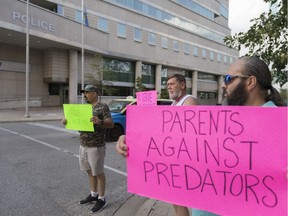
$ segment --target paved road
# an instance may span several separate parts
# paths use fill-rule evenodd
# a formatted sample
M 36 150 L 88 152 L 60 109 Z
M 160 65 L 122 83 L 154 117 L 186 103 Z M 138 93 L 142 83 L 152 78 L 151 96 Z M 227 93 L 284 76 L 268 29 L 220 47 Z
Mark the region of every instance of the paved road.
M 59 121 L 55 122 L 9 123 L 0 123 L 0 190 L 0 214 L 5 216 L 26 215 L 32 216 L 47 215 L 89 215 L 91 205 L 85 206 L 78 205 L 79 198 L 84 197 L 89 193 L 87 174 L 80 171 L 78 164 L 78 156 L 79 138 L 77 133 L 68 131 L 61 125 Z M 97 215 L 111 215 L 132 195 L 127 193 L 126 182 L 126 172 L 125 159 L 118 156 L 115 152 L 115 143 L 107 143 L 106 169 L 107 181 L 107 199 L 110 205 Z

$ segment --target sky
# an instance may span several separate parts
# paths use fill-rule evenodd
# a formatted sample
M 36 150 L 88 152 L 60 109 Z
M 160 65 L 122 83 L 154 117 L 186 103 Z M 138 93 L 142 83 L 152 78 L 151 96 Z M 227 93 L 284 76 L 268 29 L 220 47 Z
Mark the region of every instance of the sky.
M 269 9 L 269 4 L 266 3 L 262 0 L 229 0 L 229 26 L 232 30 L 232 34 L 237 33 L 241 31 L 247 31 L 249 28 L 251 24 L 249 21 L 254 18 L 257 18 L 263 12 L 267 12 Z
M 266 3 L 262 0 L 229 0 L 229 24 L 228 24 L 231 30 L 231 34 L 233 35 L 235 33 L 241 32 L 245 32 L 250 28 L 251 24 L 249 21 L 254 18 L 258 18 L 260 14 L 264 12 L 268 12 L 269 8 L 269 4 Z M 244 55 L 247 51 L 248 50 L 242 49 L 240 51 L 240 56 Z M 275 87 L 279 89 L 279 85 L 277 85 L 273 87 Z M 288 88 L 288 84 L 286 84 L 287 86 Z
M 228 24 L 231 30 L 231 34 L 233 35 L 233 34 L 241 32 L 245 32 L 249 29 L 251 25 L 250 21 L 251 19 L 259 17 L 260 14 L 264 12 L 268 12 L 269 8 L 269 4 L 266 3 L 262 0 L 229 0 L 229 24 Z M 246 50 L 241 50 L 240 52 L 240 56 L 245 54 Z

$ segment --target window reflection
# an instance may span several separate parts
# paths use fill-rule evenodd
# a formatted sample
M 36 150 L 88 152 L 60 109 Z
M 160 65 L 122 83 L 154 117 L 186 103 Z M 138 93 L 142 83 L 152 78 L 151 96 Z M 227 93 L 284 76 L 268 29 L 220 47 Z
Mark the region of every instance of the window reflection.
M 225 36 L 221 34 L 203 27 L 180 18 L 159 9 L 147 3 L 142 2 L 139 0 L 106 0 L 108 1 L 125 7 L 134 10 L 138 11 L 138 12 L 153 18 L 156 19 L 163 21 L 172 25 L 174 25 L 189 31 L 193 33 L 197 34 L 206 38 L 223 44 L 223 40 Z M 201 9 L 203 12 L 204 10 Z

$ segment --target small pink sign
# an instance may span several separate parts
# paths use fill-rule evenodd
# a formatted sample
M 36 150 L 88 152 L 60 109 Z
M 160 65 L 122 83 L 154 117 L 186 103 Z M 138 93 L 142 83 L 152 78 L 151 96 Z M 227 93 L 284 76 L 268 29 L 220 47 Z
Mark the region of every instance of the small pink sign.
M 286 176 L 287 168 L 287 107 L 239 107 L 217 106 L 173 106 L 169 107 L 157 106 L 153 107 L 137 106 L 129 106 L 127 113 L 127 134 L 126 141 L 129 148 L 129 156 L 127 160 L 128 184 L 128 192 L 176 204 L 204 210 L 218 214 L 238 216 L 247 215 L 287 215 L 287 180 Z
M 145 91 L 141 92 L 138 92 L 136 93 L 137 105 L 142 106 L 156 106 L 157 104 L 157 91 Z

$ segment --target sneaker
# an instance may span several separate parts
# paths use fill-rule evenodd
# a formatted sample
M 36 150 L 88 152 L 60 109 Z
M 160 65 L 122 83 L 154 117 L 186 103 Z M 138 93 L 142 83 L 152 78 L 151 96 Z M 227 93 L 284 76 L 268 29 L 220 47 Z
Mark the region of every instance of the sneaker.
M 97 202 L 98 198 L 98 194 L 96 197 L 92 197 L 90 193 L 89 196 L 88 196 L 84 199 L 79 202 L 81 205 L 84 204 L 90 203 L 93 202 Z
M 96 213 L 102 210 L 107 204 L 105 198 L 104 200 L 98 199 L 95 205 L 91 210 L 91 213 Z

